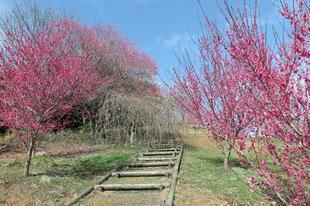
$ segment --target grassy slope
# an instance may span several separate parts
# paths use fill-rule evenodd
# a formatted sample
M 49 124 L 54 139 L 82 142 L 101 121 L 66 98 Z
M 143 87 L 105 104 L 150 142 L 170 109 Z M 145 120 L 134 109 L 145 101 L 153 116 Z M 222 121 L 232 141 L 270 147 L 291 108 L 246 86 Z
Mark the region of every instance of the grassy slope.
M 179 180 L 178 189 L 176 197 L 176 201 L 177 205 L 254 205 L 269 204 L 262 200 L 261 194 L 251 191 L 244 182 L 244 179 L 249 175 L 254 173 L 250 170 L 240 165 L 236 155 L 233 154 L 230 164 L 231 169 L 228 171 L 223 171 L 223 157 L 216 145 L 214 141 L 205 135 L 200 131 L 188 128 L 184 140 L 187 145 L 184 155 L 181 170 L 181 177 Z
M 62 205 L 69 201 L 97 180 L 113 167 L 118 164 L 129 159 L 140 150 L 137 148 L 131 148 L 119 146 L 114 148 L 105 149 L 89 154 L 79 154 L 74 157 L 44 157 L 42 156 L 34 158 L 31 167 L 31 172 L 38 175 L 24 179 L 22 174 L 24 159 L 21 155 L 5 158 L 0 158 L 0 205 Z M 252 173 L 249 169 L 240 166 L 236 157 L 234 155 L 231 162 L 231 170 L 227 172 L 222 169 L 223 158 L 214 141 L 202 133 L 196 130 L 190 129 L 186 131 L 184 141 L 187 145 L 182 163 L 176 196 L 176 206 L 187 205 L 254 205 L 269 204 L 263 201 L 260 194 L 250 191 L 247 186 L 243 181 L 246 176 Z M 87 146 L 92 147 L 80 137 L 85 136 L 82 134 L 71 133 L 66 135 L 64 140 L 58 135 L 45 138 L 49 140 L 42 143 L 44 151 L 54 152 L 58 152 L 70 150 L 78 150 Z
M 31 165 L 31 173 L 37 175 L 26 178 L 23 177 L 23 169 L 24 157 L 19 157 L 15 159 L 9 159 L 5 158 L 0 159 L 0 205 L 62 205 L 70 200 L 91 185 L 112 168 L 121 163 L 130 159 L 139 150 L 136 148 L 130 148 L 119 146 L 105 149 L 89 154 L 81 154 L 74 157 L 51 157 L 39 156 L 34 158 Z M 71 144 L 70 149 L 80 146 Z M 54 141 L 53 147 L 57 147 Z

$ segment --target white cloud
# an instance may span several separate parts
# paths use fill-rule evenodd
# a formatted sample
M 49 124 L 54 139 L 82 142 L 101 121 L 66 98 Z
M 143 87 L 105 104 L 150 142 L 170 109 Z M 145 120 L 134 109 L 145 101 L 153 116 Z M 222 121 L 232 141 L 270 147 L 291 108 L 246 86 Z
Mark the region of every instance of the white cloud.
M 186 40 L 188 39 L 183 36 L 179 34 L 173 34 L 171 35 L 167 38 L 162 41 L 164 42 L 162 42 L 164 46 L 169 47 L 174 47 L 179 46 L 182 42 L 185 43 L 183 42 L 188 41 Z
M 156 43 L 162 46 L 166 47 L 170 49 L 183 48 L 190 48 L 193 46 L 194 42 L 197 37 L 197 35 L 184 34 L 180 34 L 174 33 L 166 37 L 160 36 L 157 38 Z

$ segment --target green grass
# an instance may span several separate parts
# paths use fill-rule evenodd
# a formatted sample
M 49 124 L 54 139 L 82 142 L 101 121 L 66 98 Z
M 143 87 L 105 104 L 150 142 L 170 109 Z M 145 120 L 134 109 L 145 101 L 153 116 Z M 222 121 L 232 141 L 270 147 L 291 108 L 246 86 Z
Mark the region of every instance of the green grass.
M 182 179 L 185 184 L 193 184 L 197 188 L 203 190 L 208 190 L 213 193 L 217 195 L 223 196 L 223 197 L 239 204 L 244 204 L 251 205 L 256 202 L 262 201 L 261 195 L 257 193 L 251 191 L 245 183 L 244 180 L 248 175 L 253 175 L 253 172 L 247 168 L 243 166 L 239 165 L 237 158 L 233 158 L 230 162 L 230 170 L 226 171 L 223 168 L 223 159 L 220 153 L 216 151 L 209 151 L 205 149 L 186 149 L 183 160 L 182 167 Z
M 256 174 L 251 169 L 244 165 L 240 165 L 236 154 L 233 153 L 229 163 L 230 167 L 229 171 L 225 171 L 223 165 L 224 158 L 221 152 L 217 147 L 214 141 L 205 135 L 191 131 L 191 135 L 185 138 L 185 142 L 189 144 L 194 142 L 194 145 L 189 145 L 185 150 L 181 167 L 181 171 L 180 188 L 191 188 L 191 191 L 195 193 L 207 194 L 212 197 L 215 196 L 219 199 L 224 200 L 230 205 L 252 205 L 266 203 L 263 199 L 261 194 L 255 191 L 250 190 L 248 186 L 244 181 L 247 176 Z
M 5 159 L 0 160 L 0 191 L 13 191 L 18 194 L 18 200 L 24 203 L 30 200 L 30 205 L 38 204 L 39 205 L 63 205 L 81 192 L 87 188 L 113 168 L 131 159 L 134 155 L 138 153 L 139 149 L 121 146 L 119 147 L 114 147 L 90 154 L 85 154 L 73 157 L 58 157 L 38 156 L 33 158 L 30 169 L 32 176 L 25 178 L 23 176 L 23 167 L 25 158 L 18 158 L 13 160 Z M 5 194 L 6 198 L 3 200 L 0 197 L 0 202 L 9 199 L 11 193 Z M 12 199 L 14 197 L 12 192 Z
M 80 158 L 75 159 L 75 161 L 70 164 L 64 163 L 54 164 L 47 170 L 47 174 L 51 176 L 76 176 L 80 178 L 86 179 L 90 178 L 94 176 L 102 175 L 103 171 L 109 171 L 119 165 L 129 160 L 133 155 L 133 153 L 126 153 L 114 151 L 106 155 L 98 154 L 92 155 Z
M 0 159 L 0 193 L 8 198 L 18 194 L 19 200 L 23 203 L 30 201 L 29 205 L 63 205 L 71 200 L 75 196 L 83 191 L 113 168 L 118 165 L 129 160 L 142 149 L 140 148 L 132 148 L 124 145 L 110 147 L 90 154 L 83 154 L 73 157 L 37 156 L 32 161 L 30 170 L 33 175 L 27 178 L 23 178 L 23 165 L 26 158 L 6 159 Z M 230 170 L 226 172 L 223 168 L 223 157 L 213 140 L 200 132 L 191 130 L 191 132 L 184 140 L 187 145 L 184 155 L 180 172 L 181 176 L 178 183 L 176 199 L 183 204 L 189 199 L 189 203 L 183 205 L 200 205 L 205 203 L 206 199 L 214 198 L 209 205 L 222 205 L 224 201 L 230 205 L 256 205 L 262 202 L 267 203 L 262 200 L 262 195 L 249 189 L 244 180 L 249 175 L 255 174 L 248 168 L 240 164 L 235 154 L 233 154 L 230 163 Z M 84 144 L 82 134 L 68 133 L 64 137 L 56 136 L 46 136 L 43 143 L 48 148 L 52 146 L 58 149 L 57 145 L 66 137 L 68 137 L 66 145 L 73 146 L 75 138 Z M 194 202 L 197 198 L 201 198 L 201 202 Z M 82 145 L 75 143 L 78 149 Z M 0 196 L 0 204 L 4 201 Z
M 31 170 L 34 175 L 64 176 L 75 176 L 83 178 L 88 177 L 92 177 L 103 173 L 110 170 L 115 167 L 131 159 L 135 153 L 134 150 L 124 150 L 122 146 L 121 148 L 116 147 L 116 148 L 94 153 L 89 155 L 85 155 L 81 157 L 77 157 L 71 158 L 60 157 L 38 156 L 33 158 L 31 164 Z M 26 158 L 16 158 L 18 159 L 8 161 L 4 164 L 6 171 L 13 170 L 18 170 L 22 169 Z
M 43 135 L 41 139 L 41 144 L 43 145 L 47 145 L 51 142 L 58 142 L 60 141 L 69 143 L 84 142 L 88 143 L 91 142 L 90 133 L 88 130 L 80 129 L 76 129 L 74 130 L 67 130 L 55 133 L 51 133 Z

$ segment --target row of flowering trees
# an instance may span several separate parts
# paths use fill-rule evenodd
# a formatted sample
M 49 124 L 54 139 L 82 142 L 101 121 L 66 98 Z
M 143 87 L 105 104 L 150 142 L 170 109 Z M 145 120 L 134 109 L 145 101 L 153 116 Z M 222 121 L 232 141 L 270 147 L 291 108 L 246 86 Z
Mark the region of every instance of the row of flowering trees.
M 201 64 L 197 66 L 193 64 L 190 58 L 185 58 L 183 72 L 175 72 L 175 80 L 171 90 L 172 96 L 188 115 L 188 119 L 192 122 L 208 128 L 214 138 L 219 144 L 225 156 L 224 166 L 228 170 L 228 163 L 231 150 L 235 150 L 239 157 L 242 164 L 248 164 L 256 171 L 257 175 L 246 179 L 249 185 L 264 192 L 267 198 L 272 199 L 280 205 L 306 205 L 310 203 L 309 196 L 310 132 L 309 108 L 310 104 L 309 94 L 310 86 L 309 58 L 310 18 L 309 2 L 302 0 L 296 0 L 289 3 L 281 1 L 275 6 L 280 14 L 286 21 L 284 39 L 280 39 L 275 32 L 273 41 L 267 41 L 265 33 L 261 30 L 257 9 L 251 13 L 247 8 L 235 10 L 225 0 L 225 8 L 223 14 L 226 24 L 225 28 L 221 31 L 207 16 L 204 32 L 197 40 L 198 54 Z
M 136 47 L 117 32 L 112 26 L 101 26 L 91 27 L 83 25 L 71 19 L 55 18 L 49 13 L 43 13 L 36 7 L 25 10 L 17 7 L 8 14 L 8 18 L 1 19 L 1 30 L 3 37 L 0 54 L 0 116 L 1 124 L 9 127 L 27 150 L 27 158 L 24 169 L 24 175 L 28 177 L 31 160 L 36 146 L 40 141 L 41 135 L 64 126 L 68 123 L 67 115 L 75 111 L 80 111 L 83 115 L 87 115 L 92 121 L 96 121 L 96 113 L 90 112 L 95 108 L 97 99 L 105 95 L 108 87 L 117 87 L 117 85 L 126 83 L 122 76 L 130 74 L 145 77 L 144 82 L 150 81 L 156 73 L 157 67 L 149 56 L 139 51 Z M 150 88 L 157 87 L 150 83 Z

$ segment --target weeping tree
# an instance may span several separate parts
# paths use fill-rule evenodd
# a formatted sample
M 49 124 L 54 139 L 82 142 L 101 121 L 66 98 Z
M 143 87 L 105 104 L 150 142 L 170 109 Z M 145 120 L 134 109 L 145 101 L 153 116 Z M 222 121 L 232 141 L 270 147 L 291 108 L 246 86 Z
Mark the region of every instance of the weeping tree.
M 96 125 L 96 133 L 97 141 L 107 143 L 128 143 L 132 145 L 135 144 L 148 144 L 165 140 L 165 138 L 177 138 L 171 134 L 174 134 L 176 122 L 174 104 L 168 99 L 161 96 L 144 96 L 144 97 L 133 95 L 126 95 L 116 92 L 112 92 L 102 108 L 101 106 L 98 115 L 99 118 Z
M 102 86 L 98 91 L 98 95 L 92 97 L 84 106 L 87 112 L 85 113 L 89 120 L 91 129 L 91 136 L 94 142 L 98 142 L 102 135 L 104 135 L 102 128 L 107 122 L 112 121 L 111 125 L 115 125 L 114 116 L 110 117 L 112 114 L 115 115 L 114 106 L 128 103 L 124 102 L 124 97 L 129 97 L 158 96 L 159 92 L 158 86 L 154 83 L 154 79 L 157 72 L 157 67 L 153 60 L 148 55 L 141 51 L 131 42 L 122 35 L 112 26 L 95 26 L 90 33 L 96 43 L 92 44 L 93 52 L 93 56 L 96 61 L 94 67 L 103 78 L 108 78 L 111 82 Z M 118 122 L 122 122 L 120 118 L 116 118 Z

